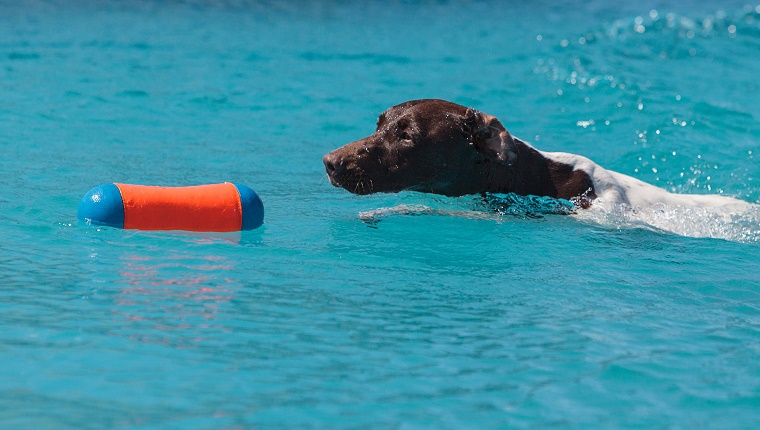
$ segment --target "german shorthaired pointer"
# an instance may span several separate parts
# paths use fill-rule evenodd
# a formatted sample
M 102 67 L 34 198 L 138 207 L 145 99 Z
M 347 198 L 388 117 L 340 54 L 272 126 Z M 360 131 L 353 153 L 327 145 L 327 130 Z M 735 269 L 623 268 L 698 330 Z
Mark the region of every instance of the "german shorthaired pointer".
M 589 208 L 599 203 L 637 207 L 650 206 L 659 203 L 684 206 L 722 206 L 746 203 L 731 198 L 714 195 L 673 194 L 629 176 L 602 168 L 588 158 L 567 153 L 540 151 L 509 133 L 498 119 L 482 112 L 443 100 L 427 99 L 409 101 L 390 108 L 379 116 L 376 132 L 367 137 L 348 144 L 325 155 L 323 160 L 330 182 L 353 193 L 362 195 L 381 192 L 417 191 L 452 196 L 483 193 L 511 193 L 567 199 L 582 208 Z

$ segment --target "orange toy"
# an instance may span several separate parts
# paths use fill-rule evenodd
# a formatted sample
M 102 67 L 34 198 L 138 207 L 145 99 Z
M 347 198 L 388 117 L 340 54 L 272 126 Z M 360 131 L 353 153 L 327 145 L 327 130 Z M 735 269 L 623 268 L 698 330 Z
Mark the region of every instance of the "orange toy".
M 78 211 L 78 218 L 91 223 L 129 229 L 156 230 L 180 230 L 226 232 L 255 229 L 263 223 L 263 205 L 258 195 L 245 185 L 226 183 L 183 187 L 169 187 L 121 184 L 117 183 L 100 185 L 86 194 L 80 203 Z

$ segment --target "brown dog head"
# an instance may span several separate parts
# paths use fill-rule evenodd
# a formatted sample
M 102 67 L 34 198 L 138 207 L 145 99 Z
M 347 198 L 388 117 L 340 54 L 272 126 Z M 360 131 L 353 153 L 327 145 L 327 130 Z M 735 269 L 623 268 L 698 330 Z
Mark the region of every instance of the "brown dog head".
M 406 102 L 386 110 L 378 119 L 376 131 L 368 137 L 348 144 L 325 155 L 323 161 L 331 183 L 356 194 L 369 194 L 379 192 L 395 192 L 406 190 L 427 192 L 451 196 L 457 196 L 482 192 L 483 177 L 496 169 L 502 170 L 507 169 L 516 161 L 519 152 L 514 140 L 501 123 L 494 117 L 460 105 L 441 100 L 426 99 Z

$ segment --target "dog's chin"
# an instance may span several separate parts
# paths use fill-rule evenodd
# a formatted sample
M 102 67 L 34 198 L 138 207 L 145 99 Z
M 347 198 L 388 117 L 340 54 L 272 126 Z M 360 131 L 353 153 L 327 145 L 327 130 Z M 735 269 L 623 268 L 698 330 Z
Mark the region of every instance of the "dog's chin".
M 343 180 L 329 176 L 328 176 L 330 183 L 334 186 L 338 188 L 342 188 L 349 192 L 353 194 L 360 195 L 368 195 L 373 194 L 377 192 L 374 188 L 370 182 L 361 181 Z
M 357 181 L 341 181 L 332 177 L 329 177 L 331 184 L 336 187 L 345 189 L 347 191 L 353 194 L 362 196 L 383 193 L 397 193 L 405 190 L 404 188 L 389 186 L 386 184 L 375 184 L 374 181 L 367 180 Z

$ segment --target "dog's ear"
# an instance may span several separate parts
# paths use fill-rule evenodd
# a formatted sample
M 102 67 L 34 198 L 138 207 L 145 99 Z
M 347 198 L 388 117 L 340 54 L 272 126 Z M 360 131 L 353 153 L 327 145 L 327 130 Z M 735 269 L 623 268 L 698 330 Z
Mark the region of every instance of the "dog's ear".
M 470 108 L 468 108 L 463 120 L 464 124 L 463 128 L 466 136 L 475 149 L 484 156 L 493 161 L 508 165 L 511 165 L 517 158 L 517 149 L 514 140 L 497 118 Z

